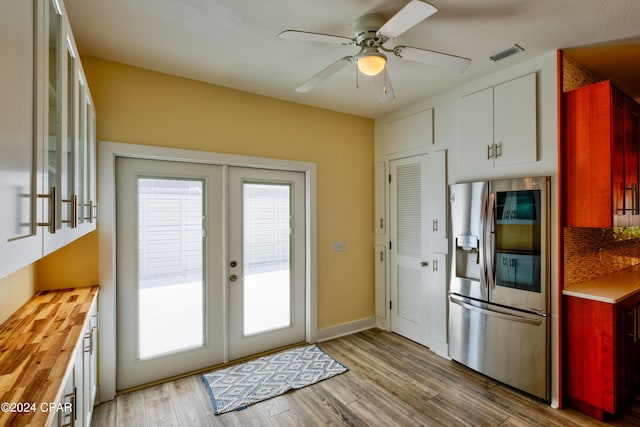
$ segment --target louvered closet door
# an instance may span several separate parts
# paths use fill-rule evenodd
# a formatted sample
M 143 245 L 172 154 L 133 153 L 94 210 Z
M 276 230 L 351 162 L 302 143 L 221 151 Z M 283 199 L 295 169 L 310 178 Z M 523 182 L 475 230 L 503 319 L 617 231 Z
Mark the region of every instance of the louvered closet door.
M 429 329 L 427 322 L 429 301 L 427 283 L 429 263 L 427 256 L 427 241 L 425 237 L 426 227 L 427 155 L 391 161 L 390 165 L 391 181 L 390 186 L 391 204 L 390 208 L 391 298 L 391 327 L 392 331 L 427 346 Z

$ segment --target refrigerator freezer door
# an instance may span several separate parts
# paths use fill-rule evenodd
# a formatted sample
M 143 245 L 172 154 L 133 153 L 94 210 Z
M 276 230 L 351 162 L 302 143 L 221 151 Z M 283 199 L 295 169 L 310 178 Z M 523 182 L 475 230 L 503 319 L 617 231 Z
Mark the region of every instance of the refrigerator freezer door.
M 449 348 L 451 358 L 475 370 L 511 386 L 548 401 L 550 397 L 549 348 L 549 336 L 550 330 L 548 317 L 525 313 L 449 294 Z
M 487 272 L 485 261 L 486 231 L 484 226 L 486 217 L 488 182 L 450 184 L 450 203 L 452 239 L 453 244 L 452 253 L 451 284 L 450 290 L 455 293 L 479 299 L 488 299 Z

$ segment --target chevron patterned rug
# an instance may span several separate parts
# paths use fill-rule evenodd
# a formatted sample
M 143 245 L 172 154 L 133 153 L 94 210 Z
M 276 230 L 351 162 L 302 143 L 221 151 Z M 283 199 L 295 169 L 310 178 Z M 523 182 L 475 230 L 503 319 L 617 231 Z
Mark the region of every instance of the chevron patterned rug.
M 332 358 L 315 345 L 292 349 L 272 355 L 266 356 L 237 365 L 203 374 L 202 378 L 209 392 L 216 415 L 235 410 L 243 409 L 250 405 L 282 394 L 292 389 L 299 389 L 348 371 L 346 367 Z

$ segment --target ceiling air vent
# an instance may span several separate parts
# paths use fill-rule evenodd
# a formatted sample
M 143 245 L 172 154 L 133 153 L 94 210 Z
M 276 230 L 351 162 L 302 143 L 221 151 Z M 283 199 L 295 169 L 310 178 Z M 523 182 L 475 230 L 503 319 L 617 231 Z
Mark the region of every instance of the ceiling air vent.
M 489 61 L 496 62 L 520 52 L 524 51 L 524 48 L 516 44 L 514 44 L 514 45 L 508 48 L 489 57 Z

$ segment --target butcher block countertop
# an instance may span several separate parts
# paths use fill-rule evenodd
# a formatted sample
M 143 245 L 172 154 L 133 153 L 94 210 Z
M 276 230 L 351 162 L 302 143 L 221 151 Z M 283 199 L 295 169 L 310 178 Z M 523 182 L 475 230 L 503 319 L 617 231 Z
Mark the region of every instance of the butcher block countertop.
M 640 265 L 631 267 L 620 270 L 602 277 L 566 287 L 563 291 L 563 295 L 578 297 L 613 304 L 618 302 L 640 291 Z
M 60 400 L 62 396 L 62 388 L 89 312 L 98 294 L 98 286 L 40 292 L 34 296 L 0 326 L 0 406 L 0 425 L 32 425 L 36 426 L 49 425 L 56 415 L 55 411 L 49 411 L 46 405 Z M 21 409 L 23 413 L 12 412 Z

